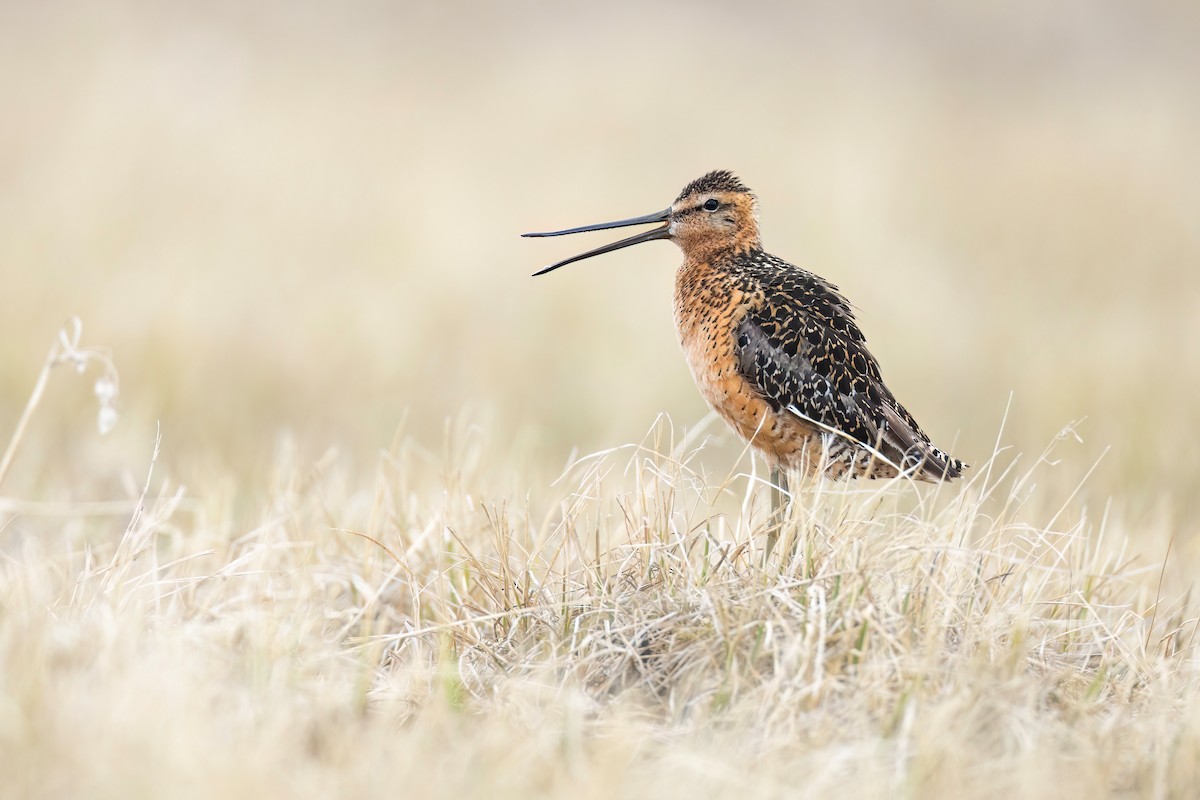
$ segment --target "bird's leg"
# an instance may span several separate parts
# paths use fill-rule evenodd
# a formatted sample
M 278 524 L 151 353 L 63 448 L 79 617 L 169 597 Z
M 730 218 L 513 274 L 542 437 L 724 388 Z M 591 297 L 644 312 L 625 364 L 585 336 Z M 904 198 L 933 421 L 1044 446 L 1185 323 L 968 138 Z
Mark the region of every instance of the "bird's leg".
M 786 479 L 786 473 L 777 466 L 772 468 L 770 475 L 771 487 L 771 508 L 770 525 L 767 536 L 764 564 L 768 561 L 776 545 L 781 531 L 786 521 L 787 506 L 783 487 Z

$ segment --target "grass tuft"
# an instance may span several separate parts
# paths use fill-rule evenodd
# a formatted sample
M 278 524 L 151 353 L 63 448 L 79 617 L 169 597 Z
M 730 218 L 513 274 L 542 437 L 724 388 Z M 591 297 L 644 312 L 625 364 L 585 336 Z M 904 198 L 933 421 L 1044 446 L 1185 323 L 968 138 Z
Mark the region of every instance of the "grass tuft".
M 1172 595 L 1162 564 L 1134 557 L 1111 512 L 1098 520 L 1071 499 L 1075 488 L 1051 476 L 1063 436 L 1027 468 L 1001 451 L 962 486 L 915 490 L 907 483 L 809 483 L 797 491 L 776 552 L 763 563 L 769 491 L 753 470 L 714 480 L 701 472 L 699 436 L 678 435 L 662 418 L 643 442 L 578 459 L 539 499 L 488 492 L 489 455 L 478 437 L 448 448 L 456 468 L 426 469 L 426 454 L 403 441 L 381 456 L 374 478 L 358 482 L 332 453 L 308 467 L 293 450 L 282 450 L 259 524 L 242 530 L 219 512 L 151 477 L 123 534 L 103 514 L 83 515 L 60 538 L 26 536 L 5 552 L 0 583 L 0 735 L 18 767 L 0 775 L 4 793 L 107 795 L 136 788 L 155 795 L 188 785 L 240 795 L 392 794 L 400 784 L 425 797 L 518 793 L 677 796 L 787 793 L 802 781 L 806 795 L 833 796 L 851 784 L 864 796 L 1057 796 L 1088 791 L 1181 789 L 1193 777 L 1196 617 L 1189 595 Z

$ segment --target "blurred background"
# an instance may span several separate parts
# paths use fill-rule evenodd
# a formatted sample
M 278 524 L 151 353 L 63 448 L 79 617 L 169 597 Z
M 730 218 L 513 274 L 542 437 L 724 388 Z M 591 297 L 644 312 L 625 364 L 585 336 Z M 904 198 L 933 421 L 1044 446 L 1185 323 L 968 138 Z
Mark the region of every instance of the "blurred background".
M 3 492 L 32 499 L 96 499 L 126 492 L 127 475 L 143 476 L 157 421 L 164 437 L 160 468 L 198 494 L 231 482 L 256 492 L 283 439 L 315 458 L 329 448 L 366 470 L 400 430 L 437 454 L 450 428 L 474 424 L 503 470 L 524 470 L 523 486 L 552 478 L 572 454 L 639 440 L 661 411 L 686 428 L 706 415 L 677 347 L 671 315 L 671 283 L 679 252 L 665 242 L 629 249 L 533 280 L 535 268 L 610 239 L 611 234 L 525 241 L 516 234 L 647 213 L 665 206 L 686 182 L 714 168 L 732 169 L 759 194 L 766 247 L 838 284 L 853 302 L 889 383 L 937 441 L 974 464 L 990 456 L 1011 396 L 1002 442 L 1033 455 L 1073 420 L 1083 440 L 1058 451 L 1065 485 L 1074 485 L 1109 447 L 1086 491 L 1117 498 L 1132 516 L 1168 514 L 1184 529 L 1198 519 L 1200 395 L 1200 5 L 1186 2 L 917 3 L 550 3 L 78 2 L 0 3 L 0 446 L 7 440 L 58 328 L 70 314 L 83 318 L 85 343 L 108 345 L 121 375 L 120 424 L 100 437 L 90 377 L 57 369 Z M 723 475 L 739 449 L 717 424 L 720 441 L 702 460 Z

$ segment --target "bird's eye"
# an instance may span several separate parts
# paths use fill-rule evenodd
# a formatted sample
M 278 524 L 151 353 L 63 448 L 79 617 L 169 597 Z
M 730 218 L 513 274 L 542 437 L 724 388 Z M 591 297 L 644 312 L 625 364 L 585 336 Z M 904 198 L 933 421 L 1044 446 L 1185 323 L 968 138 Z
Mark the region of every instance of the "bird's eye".
M 716 211 L 719 207 L 720 204 L 718 200 L 714 198 L 709 198 L 702 206 L 702 208 L 707 211 L 712 212 Z

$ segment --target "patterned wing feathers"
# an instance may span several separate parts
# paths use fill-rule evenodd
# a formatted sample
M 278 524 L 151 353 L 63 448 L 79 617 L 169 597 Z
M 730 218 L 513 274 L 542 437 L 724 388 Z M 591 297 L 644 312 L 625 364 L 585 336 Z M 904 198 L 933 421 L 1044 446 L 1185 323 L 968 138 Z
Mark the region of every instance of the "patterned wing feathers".
M 916 478 L 934 481 L 958 477 L 965 465 L 937 449 L 882 381 L 878 363 L 867 349 L 848 302 L 830 284 L 789 264 L 771 259 L 773 269 L 758 280 L 758 301 L 749 310 L 735 332 L 739 371 L 778 412 L 786 409 L 822 430 L 829 463 L 826 472 L 832 476 L 890 477 L 897 474 L 897 467 Z

